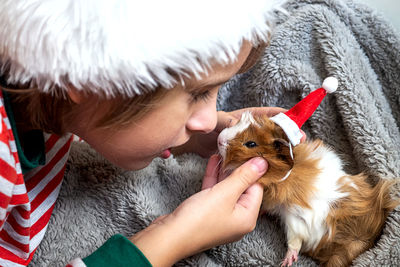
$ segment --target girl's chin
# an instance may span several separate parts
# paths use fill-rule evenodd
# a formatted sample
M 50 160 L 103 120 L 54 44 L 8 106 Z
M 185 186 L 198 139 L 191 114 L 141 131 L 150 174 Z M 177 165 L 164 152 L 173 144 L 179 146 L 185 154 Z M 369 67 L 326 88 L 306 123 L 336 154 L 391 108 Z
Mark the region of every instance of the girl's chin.
M 152 160 L 147 161 L 147 160 L 145 161 L 137 162 L 133 165 L 127 166 L 120 166 L 124 169 L 130 171 L 140 170 L 145 168 L 149 166 L 151 164 Z
M 156 157 L 147 157 L 149 158 L 144 158 L 133 160 L 135 161 L 126 162 L 118 161 L 120 162 L 115 161 L 111 161 L 113 164 L 123 169 L 128 171 L 132 171 L 139 170 L 145 168 L 150 165 L 153 160 Z
M 137 159 L 133 162 L 125 162 L 125 165 L 122 161 L 116 162 L 115 159 L 112 163 L 126 170 L 139 170 L 145 168 L 149 165 L 150 165 L 153 160 L 158 157 L 165 159 L 169 158 L 171 155 L 171 149 L 167 149 L 156 155 L 150 156 L 145 158 Z
M 160 158 L 166 159 L 170 157 L 171 155 L 170 149 L 167 149 L 161 153 L 161 155 L 149 158 L 143 159 L 132 164 L 128 166 L 123 166 L 119 165 L 119 167 L 121 167 L 124 169 L 133 171 L 134 170 L 139 170 L 145 168 L 151 164 L 153 160 L 157 157 L 162 157 Z

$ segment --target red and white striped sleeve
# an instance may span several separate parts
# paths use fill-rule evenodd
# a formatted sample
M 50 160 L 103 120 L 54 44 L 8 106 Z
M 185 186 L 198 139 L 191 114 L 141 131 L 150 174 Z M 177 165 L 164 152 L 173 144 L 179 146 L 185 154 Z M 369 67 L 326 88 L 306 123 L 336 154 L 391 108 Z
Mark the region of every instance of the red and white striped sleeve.
M 16 163 L 12 153 L 13 148 L 10 145 L 10 139 L 7 128 L 10 126 L 6 122 L 6 117 L 0 111 L 0 177 L 0 229 L 2 229 L 5 221 L 11 208 L 10 205 L 12 205 L 12 199 L 14 188 L 17 183 L 17 176 Z
M 66 135 L 61 137 L 53 134 L 44 134 L 46 163 L 37 167 L 22 175 L 21 164 L 19 160 L 18 152 L 11 125 L 6 112 L 1 91 L 0 92 L 0 266 L 24 266 L 28 265 L 32 258 L 45 233 L 52 212 L 61 187 L 70 148 L 73 139 L 73 135 Z
M 18 154 L 10 123 L 6 114 L 4 106 L 2 101 L 0 101 L 0 229 L 2 229 L 10 211 L 16 206 L 28 202 L 28 196 L 27 196 L 21 168 L 18 157 Z
M 0 98 L 0 256 L 0 266 L 23 266 L 25 261 L 21 258 L 29 259 L 29 236 L 24 238 L 24 233 L 28 229 L 16 229 L 12 227 L 12 222 L 24 217 L 30 212 L 26 210 L 29 201 L 18 156 L 16 144 L 12 132 L 11 126 L 4 108 L 3 98 Z

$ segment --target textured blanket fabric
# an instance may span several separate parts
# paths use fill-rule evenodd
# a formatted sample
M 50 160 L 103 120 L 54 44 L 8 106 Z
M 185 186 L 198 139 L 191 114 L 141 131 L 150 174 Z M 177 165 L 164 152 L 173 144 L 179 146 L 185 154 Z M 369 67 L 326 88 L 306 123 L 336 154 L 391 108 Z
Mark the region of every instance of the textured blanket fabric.
M 336 94 L 328 96 L 303 128 L 310 138 L 320 138 L 336 150 L 347 164 L 345 168 L 350 173 L 366 172 L 376 179 L 392 179 L 400 176 L 400 39 L 392 27 L 374 12 L 361 4 L 352 1 L 314 0 L 289 1 L 287 6 L 288 14 L 280 14 L 275 33 L 269 46 L 259 62 L 249 72 L 235 77 L 221 89 L 218 107 L 224 111 L 251 106 L 278 106 L 289 108 L 312 90 L 319 87 L 326 76 L 336 76 L 341 84 Z M 85 144 L 74 144 L 63 186 L 45 237 L 32 261 L 31 266 L 64 266 L 71 258 L 87 256 L 115 232 L 129 236 L 145 227 L 155 218 L 171 211 L 185 199 L 199 190 L 206 161 L 195 155 L 186 155 L 166 160 L 156 159 L 148 168 L 134 172 L 122 171 L 105 161 Z M 177 266 L 278 266 L 286 251 L 285 236 L 278 219 L 264 214 L 259 219 L 256 229 L 239 242 L 221 246 L 179 262 Z M 361 255 L 353 262 L 354 266 L 400 266 L 400 212 L 398 208 L 389 216 L 381 237 L 373 248 Z M 311 258 L 301 256 L 296 266 L 317 266 Z

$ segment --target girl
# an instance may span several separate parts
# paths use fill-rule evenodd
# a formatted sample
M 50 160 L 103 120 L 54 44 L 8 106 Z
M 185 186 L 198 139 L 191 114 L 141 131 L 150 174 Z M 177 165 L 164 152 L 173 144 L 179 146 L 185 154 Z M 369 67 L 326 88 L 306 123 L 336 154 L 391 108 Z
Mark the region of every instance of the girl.
M 196 152 L 208 158 L 216 149 L 216 137 L 223 128 L 236 123 L 243 109 L 229 113 L 216 111 L 216 100 L 219 87 L 237 73 L 245 71 L 253 64 L 267 39 L 274 10 L 280 7 L 281 1 L 275 0 L 254 1 L 247 7 L 240 1 L 202 1 L 198 3 L 183 1 L 151 1 L 3 0 L 0 5 L 0 57 L 2 90 L 0 94 L 0 266 L 23 266 L 28 264 L 44 234 L 59 191 L 73 134 L 79 136 L 110 161 L 124 169 L 135 170 L 146 167 L 156 157 L 168 158 L 171 153 Z M 203 183 L 203 190 L 183 202 L 173 213 L 160 217 L 145 229 L 128 238 L 116 234 L 88 258 L 71 260 L 71 266 L 119 266 L 140 265 L 169 266 L 180 259 L 220 244 L 237 240 L 254 229 L 262 197 L 262 188 L 256 181 L 267 170 L 267 164 L 262 158 L 255 158 L 246 163 L 225 179 L 218 172 L 218 156 L 210 156 Z M 256 112 L 272 115 L 281 112 L 280 108 L 257 108 Z

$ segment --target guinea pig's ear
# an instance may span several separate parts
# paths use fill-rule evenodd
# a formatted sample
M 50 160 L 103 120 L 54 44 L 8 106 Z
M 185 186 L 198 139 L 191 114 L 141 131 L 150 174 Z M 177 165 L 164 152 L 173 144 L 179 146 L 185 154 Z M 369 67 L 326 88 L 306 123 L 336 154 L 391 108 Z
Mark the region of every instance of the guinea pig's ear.
M 277 152 L 278 158 L 279 158 L 285 161 L 292 167 L 293 167 L 294 162 L 293 157 L 293 153 L 291 144 L 287 140 L 279 138 L 275 138 L 272 144 L 274 148 Z

